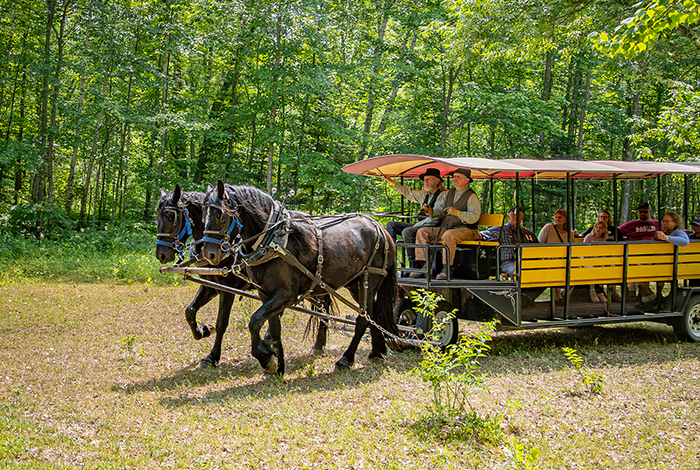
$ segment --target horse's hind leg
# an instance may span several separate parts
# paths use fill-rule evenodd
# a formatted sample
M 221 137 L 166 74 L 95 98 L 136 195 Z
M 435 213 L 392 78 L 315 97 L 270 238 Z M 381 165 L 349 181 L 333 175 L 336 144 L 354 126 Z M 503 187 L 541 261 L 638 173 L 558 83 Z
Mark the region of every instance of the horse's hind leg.
M 198 340 L 204 337 L 208 337 L 211 333 L 209 326 L 205 324 L 198 324 L 197 319 L 197 314 L 200 309 L 214 298 L 218 294 L 218 290 L 205 286 L 200 286 L 198 291 L 195 297 L 188 307 L 186 307 L 185 312 L 186 320 L 191 329 L 194 339 Z
M 375 326 L 371 324 L 370 329 L 372 348 L 368 358 L 373 359 L 382 360 L 387 352 L 387 348 L 386 343 L 384 339 L 383 333 Z
M 327 343 L 328 320 L 319 318 L 315 342 L 311 350 L 311 355 L 316 356 L 324 356 L 325 353 L 324 349 Z M 323 305 L 324 313 L 328 314 L 330 313 L 331 299 L 329 294 L 323 298 Z
M 350 344 L 339 360 L 335 363 L 336 370 L 343 369 L 348 369 L 353 366 L 357 349 L 362 338 L 365 333 L 369 323 L 364 315 L 358 315 L 356 319 L 355 331 Z
M 200 361 L 200 367 L 206 367 L 218 365 L 221 355 L 221 350 L 223 338 L 228 326 L 232 306 L 235 298 L 234 294 L 224 292 L 220 292 L 219 307 L 216 326 L 216 336 L 214 344 L 210 353 Z

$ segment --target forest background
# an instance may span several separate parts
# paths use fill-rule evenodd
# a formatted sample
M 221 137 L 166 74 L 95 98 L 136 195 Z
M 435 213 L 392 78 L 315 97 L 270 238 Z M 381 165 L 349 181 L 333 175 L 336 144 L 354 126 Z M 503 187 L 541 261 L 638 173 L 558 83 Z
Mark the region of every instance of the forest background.
M 318 1 L 220 0 L 1 0 L 0 15 L 0 215 L 4 241 L 37 234 L 40 218 L 44 236 L 124 228 L 152 233 L 159 188 L 201 190 L 218 177 L 229 183 L 297 191 L 289 205 L 313 213 L 399 209 L 398 195 L 380 181 L 343 173 L 344 164 L 386 153 L 409 153 L 448 157 L 683 160 L 697 161 L 700 144 L 699 2 L 692 0 L 666 0 L 655 2 L 546 0 Z M 577 220 L 593 221 L 595 211 L 611 205 L 608 187 L 582 184 L 577 193 L 589 194 Z M 621 219 L 629 217 L 630 201 L 655 197 L 656 182 L 621 184 Z M 563 202 L 563 188 L 551 183 L 537 196 L 543 224 Z M 665 207 L 680 211 L 684 182 L 673 178 L 664 181 Z M 512 203 L 512 192 L 505 188 L 496 197 L 500 210 Z M 697 183 L 690 185 L 691 202 L 699 201 Z

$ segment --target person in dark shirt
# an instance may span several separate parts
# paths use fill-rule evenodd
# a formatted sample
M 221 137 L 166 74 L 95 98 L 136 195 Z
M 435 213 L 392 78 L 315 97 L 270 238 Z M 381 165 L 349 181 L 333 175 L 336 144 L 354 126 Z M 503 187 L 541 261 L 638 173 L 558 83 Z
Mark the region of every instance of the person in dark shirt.
M 508 223 L 503 226 L 494 226 L 479 233 L 479 238 L 488 241 L 498 241 L 504 245 L 514 245 L 518 243 L 538 243 L 539 241 L 534 232 L 522 225 L 525 215 L 521 208 L 512 206 L 507 213 Z M 514 274 L 516 266 L 516 258 L 517 252 L 515 248 L 501 248 L 500 263 L 501 261 L 500 272 L 507 274 Z M 520 240 L 518 240 L 518 231 L 516 231 L 517 224 L 520 234 Z

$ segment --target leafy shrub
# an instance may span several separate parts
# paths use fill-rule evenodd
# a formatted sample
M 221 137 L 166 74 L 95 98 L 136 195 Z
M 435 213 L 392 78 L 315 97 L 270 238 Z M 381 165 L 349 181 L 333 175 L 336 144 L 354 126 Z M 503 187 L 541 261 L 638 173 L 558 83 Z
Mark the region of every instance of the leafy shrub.
M 58 206 L 51 204 L 44 204 L 28 203 L 14 206 L 10 211 L 7 223 L 9 229 L 15 236 L 39 238 L 41 233 L 42 238 L 55 239 L 61 234 L 71 229 L 73 225 L 72 221 Z

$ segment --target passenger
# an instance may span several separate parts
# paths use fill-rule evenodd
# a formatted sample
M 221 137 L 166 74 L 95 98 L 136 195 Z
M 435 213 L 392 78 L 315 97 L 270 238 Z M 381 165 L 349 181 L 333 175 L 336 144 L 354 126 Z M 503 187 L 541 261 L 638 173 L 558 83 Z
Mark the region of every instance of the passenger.
M 498 241 L 504 245 L 515 245 L 518 241 L 516 226 L 517 224 L 520 234 L 520 243 L 538 243 L 538 239 L 534 232 L 522 225 L 525 215 L 521 208 L 513 206 L 509 210 L 507 216 L 509 222 L 502 226 L 494 226 L 479 233 L 479 238 L 488 241 Z M 514 248 L 501 248 L 500 253 L 500 272 L 511 275 L 515 273 L 517 250 Z
M 689 239 L 692 240 L 700 240 L 700 217 L 698 217 L 692 221 L 690 225 L 691 231 L 689 235 Z
M 568 214 L 566 210 L 560 209 L 555 212 L 553 223 L 546 224 L 541 230 L 538 237 L 540 243 L 566 243 L 565 239 L 568 237 L 568 242 L 574 242 L 574 237 L 572 232 L 568 227 L 567 220 Z
M 440 225 L 441 219 L 432 217 L 426 215 L 423 210 L 424 205 L 433 208 L 440 193 L 446 190 L 440 172 L 437 168 L 427 168 L 425 172 L 419 176 L 423 183 L 423 190 L 414 190 L 408 187 L 402 185 L 385 175 L 384 179 L 393 185 L 396 190 L 406 198 L 411 201 L 421 204 L 421 210 L 417 216 L 419 221 L 414 224 L 396 221 L 390 221 L 387 225 L 387 230 L 396 244 L 398 234 L 401 233 L 403 242 L 411 244 L 415 243 L 417 231 L 422 227 L 430 227 Z M 409 246 L 406 250 L 410 268 L 422 268 L 422 262 L 416 262 L 415 257 L 415 248 Z
M 440 227 L 423 227 L 418 230 L 416 237 L 416 244 L 429 244 L 441 238 L 443 244 L 449 248 L 450 257 L 449 266 L 453 266 L 457 244 L 463 241 L 474 240 L 478 238 L 477 224 L 481 213 L 481 208 L 479 199 L 475 192 L 470 188 L 471 179 L 471 170 L 459 168 L 451 173 L 454 187 L 448 191 L 442 192 L 433 208 L 424 206 L 423 209 L 426 214 L 443 219 Z M 426 261 L 426 248 L 416 248 L 416 260 Z M 447 279 L 447 263 L 445 263 L 442 272 L 435 278 L 440 280 Z M 423 277 L 425 273 L 419 272 L 413 272 L 410 277 Z
M 653 240 L 655 234 L 659 229 L 659 225 L 658 221 L 650 218 L 649 202 L 644 202 L 637 206 L 638 219 L 629 221 L 618 227 L 619 230 L 626 240 L 632 241 L 643 240 Z
M 609 212 L 603 209 L 599 214 L 596 222 L 604 222 L 608 228 L 608 233 L 606 241 L 622 241 L 623 237 L 619 232 L 618 228 L 611 225 L 611 216 Z M 577 236 L 585 238 L 586 236 L 590 234 L 595 226 L 595 224 L 590 227 L 580 234 L 574 234 Z
M 668 242 L 680 247 L 683 247 L 688 245 L 690 241 L 688 234 L 682 229 L 683 222 L 681 216 L 674 212 L 666 212 L 661 223 L 662 227 L 662 231 L 657 231 L 654 238 L 657 240 Z
M 648 202 L 644 202 L 637 206 L 638 219 L 630 221 L 618 227 L 618 228 L 626 240 L 633 241 L 653 240 L 656 233 L 659 229 L 659 225 L 658 221 L 650 218 L 650 207 Z M 639 294 L 643 303 L 647 303 L 656 299 L 656 295 L 651 289 L 648 282 L 639 282 Z M 628 284 L 628 289 L 627 296 L 633 300 L 636 296 L 636 287 L 634 283 Z
M 593 229 L 584 239 L 584 243 L 607 242 L 609 234 L 608 228 L 605 222 L 599 220 L 592 228 Z M 604 294 L 604 290 L 602 285 L 591 284 L 589 293 L 592 303 L 597 303 L 599 302 L 606 303 L 607 299 Z

